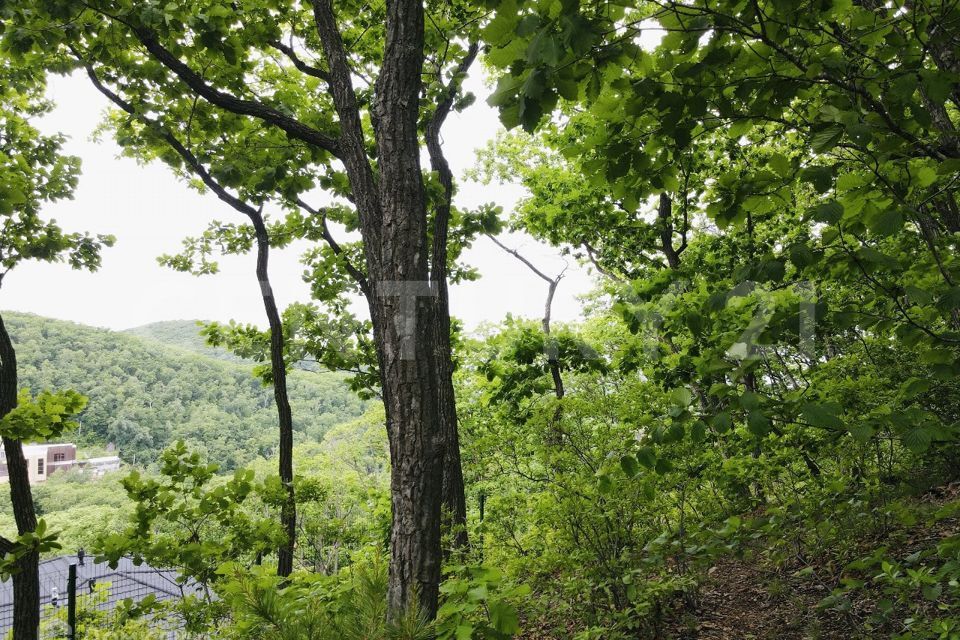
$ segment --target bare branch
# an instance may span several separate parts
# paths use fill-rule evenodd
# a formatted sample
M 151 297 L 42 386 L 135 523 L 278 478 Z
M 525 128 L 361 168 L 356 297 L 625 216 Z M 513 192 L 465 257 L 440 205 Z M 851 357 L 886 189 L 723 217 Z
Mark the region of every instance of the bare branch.
M 309 65 L 301 59 L 293 48 L 277 40 L 268 42 L 270 45 L 283 53 L 294 65 L 297 69 L 307 75 L 321 79 L 325 81 L 329 81 L 330 76 L 325 70 Z
M 503 250 L 513 256 L 524 264 L 539 277 L 549 284 L 551 284 L 562 277 L 562 274 L 556 278 L 552 278 L 541 271 L 531 262 L 516 250 L 509 248 L 492 235 L 490 234 L 486 234 L 488 238 Z
M 303 199 L 297 198 L 297 205 L 305 211 L 312 215 L 321 219 L 321 225 L 323 238 L 337 256 L 343 260 L 346 270 L 357 283 L 364 295 L 369 298 L 370 294 L 369 282 L 363 272 L 350 262 L 342 248 L 333 236 L 329 229 L 327 222 L 327 214 L 325 209 L 316 209 L 307 204 Z
M 580 244 L 585 249 L 588 258 L 592 265 L 596 268 L 599 273 L 617 282 L 626 282 L 625 278 L 612 272 L 599 264 L 595 250 L 588 242 L 585 241 Z
M 515 257 L 537 275 L 548 283 L 548 291 L 545 303 L 544 314 L 541 323 L 543 332 L 547 341 L 547 354 L 548 364 L 554 385 L 555 394 L 558 399 L 563 399 L 565 392 L 556 344 L 551 341 L 551 330 L 552 306 L 557 288 L 566 271 L 566 267 L 555 278 L 551 278 L 537 268 L 526 258 L 517 251 L 507 247 L 491 235 L 487 234 L 492 241 L 505 251 Z M 559 415 L 559 406 L 554 418 L 554 424 L 558 423 Z

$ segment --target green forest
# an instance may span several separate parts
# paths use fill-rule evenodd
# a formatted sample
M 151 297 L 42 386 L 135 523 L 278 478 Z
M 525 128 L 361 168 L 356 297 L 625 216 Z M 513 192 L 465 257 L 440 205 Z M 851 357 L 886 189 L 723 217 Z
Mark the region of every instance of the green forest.
M 83 178 L 80 159 L 64 152 L 64 136 L 37 127 L 56 99 L 45 92 L 52 74 L 84 77 L 107 106 L 100 131 L 138 163 L 162 165 L 187 188 L 216 197 L 219 217 L 156 267 L 216 279 L 224 256 L 249 258 L 249 288 L 260 293 L 263 322 L 165 322 L 117 333 L 5 310 L 0 316 L 0 428 L 9 476 L 0 505 L 0 578 L 11 581 L 12 640 L 53 638 L 40 597 L 39 562 L 84 547 L 102 563 L 128 559 L 176 571 L 183 596 L 82 611 L 66 637 L 90 639 L 423 640 L 960 639 L 960 1 L 843 0 L 311 0 L 6 0 L 0 11 L 0 286 L 31 260 L 97 272 L 117 242 L 108 229 L 70 232 L 44 213 L 46 204 L 71 199 Z M 508 315 L 471 330 L 450 312 L 460 285 L 485 276 L 465 255 L 483 242 L 539 284 L 523 294 L 542 303 L 542 317 Z M 63 440 L 97 451 L 114 444 L 126 467 L 99 480 L 71 471 L 32 486 L 23 444 Z M 496 112 L 501 128 L 462 176 L 452 170 L 443 134 L 480 102 Z M 522 248 L 530 237 L 593 277 L 579 321 L 558 321 L 554 306 L 568 281 Z M 282 307 L 273 293 L 272 250 L 299 250 L 310 298 Z M 494 202 L 464 207 L 457 186 L 482 184 Z M 494 201 L 503 185 L 523 187 L 515 207 Z
M 112 443 L 122 460 L 147 466 L 155 462 L 162 450 L 180 439 L 228 472 L 261 457 L 271 457 L 277 447 L 275 432 L 276 418 L 272 392 L 251 374 L 253 363 L 244 363 L 231 354 L 204 347 L 198 323 L 190 321 L 152 325 L 117 333 L 55 320 L 8 312 L 3 316 L 17 349 L 21 387 L 32 390 L 73 389 L 88 398 L 85 409 L 74 417 L 78 426 L 64 437 L 82 446 L 103 448 Z M 345 384 L 341 375 L 327 372 L 298 372 L 289 379 L 290 394 L 296 417 L 294 427 L 301 442 L 319 442 L 330 427 L 363 415 L 365 405 Z

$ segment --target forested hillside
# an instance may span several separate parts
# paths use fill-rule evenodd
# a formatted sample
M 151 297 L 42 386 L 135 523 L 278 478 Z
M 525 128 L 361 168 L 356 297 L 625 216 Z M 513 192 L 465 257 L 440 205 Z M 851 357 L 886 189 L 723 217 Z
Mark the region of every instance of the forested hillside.
M 138 337 L 146 340 L 158 342 L 168 347 L 177 348 L 210 357 L 236 362 L 242 361 L 240 357 L 221 347 L 209 346 L 200 332 L 201 327 L 196 320 L 173 320 L 156 322 L 124 330 L 121 333 Z
M 206 335 L 219 346 L 256 361 L 256 381 L 249 363 L 203 349 L 188 323 L 160 323 L 121 334 L 15 314 L 0 314 L 0 434 L 8 463 L 10 517 L 0 529 L 0 577 L 13 580 L 13 640 L 40 640 L 40 556 L 83 541 L 100 559 L 146 561 L 202 588 L 161 603 L 147 599 L 83 613 L 79 638 L 157 640 L 174 635 L 209 640 L 960 640 L 960 2 L 953 0 L 393 0 L 377 3 L 319 0 L 6 0 L 0 11 L 0 280 L 25 261 L 60 262 L 95 271 L 114 238 L 66 232 L 40 213 L 47 203 L 73 196 L 80 164 L 30 123 L 47 110 L 47 73 L 76 73 L 112 107 L 102 128 L 133 159 L 164 165 L 185 187 L 209 193 L 218 218 L 159 263 L 182 272 L 216 277 L 221 257 L 255 253 L 262 325 L 219 324 Z M 539 317 L 485 317 L 477 335 L 450 314 L 457 287 L 487 272 L 465 258 L 480 244 L 540 284 L 522 293 L 543 300 Z M 466 79 L 480 64 L 494 78 L 484 97 L 504 127 L 480 148 L 467 176 L 483 197 L 501 198 L 501 185 L 523 188 L 520 199 L 482 204 L 462 192 L 443 143 L 446 119 L 476 103 Z M 22 443 L 63 438 L 116 445 L 134 465 L 123 478 L 97 483 L 75 471 L 33 488 Z M 539 264 L 545 248 L 595 277 L 579 319 L 562 323 L 554 311 L 566 277 Z M 279 309 L 271 281 L 271 250 L 298 247 L 309 297 Z M 468 136 L 484 131 L 465 116 L 458 124 Z M 301 362 L 348 377 L 296 371 Z M 344 385 L 379 401 L 364 407 Z
M 176 323 L 177 332 L 152 334 L 150 339 L 25 314 L 5 313 L 4 317 L 18 352 L 22 386 L 36 391 L 55 388 L 71 388 L 90 398 L 86 408 L 79 417 L 79 430 L 64 436 L 81 444 L 114 444 L 123 460 L 145 465 L 154 462 L 162 448 L 181 438 L 228 470 L 262 456 L 271 457 L 276 449 L 275 433 L 276 415 L 272 391 L 253 376 L 251 363 L 231 362 L 204 353 L 200 341 L 192 339 L 186 323 Z M 296 372 L 289 379 L 295 429 L 302 439 L 319 440 L 331 426 L 361 415 L 364 406 L 335 373 Z M 196 354 L 182 348 L 196 344 Z M 163 343 L 174 336 L 178 337 L 169 347 Z

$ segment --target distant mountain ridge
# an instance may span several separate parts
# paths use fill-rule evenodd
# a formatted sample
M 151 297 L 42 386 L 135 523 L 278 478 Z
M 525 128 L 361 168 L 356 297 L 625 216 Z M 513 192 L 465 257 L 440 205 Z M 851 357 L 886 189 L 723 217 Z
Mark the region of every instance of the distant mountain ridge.
M 200 334 L 200 320 L 171 320 L 169 321 L 160 321 L 123 330 L 121 333 L 161 343 L 167 346 L 181 349 L 198 354 L 232 362 L 246 362 L 241 358 L 224 348 L 210 346 Z
M 67 437 L 81 445 L 116 444 L 120 456 L 129 461 L 152 462 L 163 448 L 180 438 L 228 470 L 256 458 L 272 456 L 277 444 L 277 420 L 272 391 L 252 376 L 252 365 L 204 345 L 194 321 L 161 322 L 121 332 L 15 312 L 1 312 L 19 355 L 20 387 L 73 389 L 89 397 L 89 404 L 80 417 L 80 429 Z M 335 425 L 358 418 L 367 406 L 350 391 L 341 375 L 332 373 L 293 371 L 288 382 L 298 442 L 319 441 Z

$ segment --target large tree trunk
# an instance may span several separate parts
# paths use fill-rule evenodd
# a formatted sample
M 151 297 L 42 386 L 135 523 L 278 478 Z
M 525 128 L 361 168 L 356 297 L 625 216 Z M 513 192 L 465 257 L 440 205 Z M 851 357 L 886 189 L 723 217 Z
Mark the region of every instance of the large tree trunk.
M 33 551 L 23 556 L 18 563 L 19 570 L 13 577 L 14 603 L 13 640 L 36 640 L 38 636 L 40 616 L 39 578 L 38 573 L 39 553 Z M 29 480 L 29 471 L 23 453 L 21 442 L 4 437 L 3 444 L 7 462 L 11 501 L 18 533 L 22 535 L 36 530 L 37 520 Z M 17 365 L 14 347 L 1 317 L 0 318 L 0 419 L 17 407 Z
M 388 603 L 391 618 L 401 616 L 417 603 L 424 618 L 436 616 L 441 560 L 440 531 L 443 449 L 439 400 L 440 369 L 436 347 L 436 292 L 429 284 L 426 199 L 422 176 L 418 126 L 423 50 L 424 13 L 420 0 L 394 0 L 388 3 L 384 62 L 375 87 L 373 110 L 380 174 L 380 241 L 371 273 L 375 275 L 375 289 L 371 304 L 384 394 L 392 466 L 391 477 L 392 508 L 391 557 Z M 366 232 L 365 243 L 376 237 Z
M 392 531 L 388 607 L 392 620 L 406 614 L 416 603 L 425 619 L 436 616 L 441 565 L 440 520 L 444 451 L 440 409 L 441 357 L 436 347 L 438 290 L 429 283 L 426 200 L 421 170 L 418 125 L 424 38 L 424 15 L 421 0 L 390 0 L 387 5 L 385 57 L 376 83 L 371 115 L 377 147 L 379 177 L 374 175 L 367 156 L 356 96 L 352 86 L 350 67 L 330 0 L 313 0 L 316 22 L 330 70 L 330 89 L 340 121 L 341 133 L 338 142 L 359 215 L 371 291 L 368 297 L 382 385 L 391 458 Z
M 375 86 L 371 115 L 377 149 L 379 177 L 374 176 L 367 154 L 348 61 L 330 0 L 314 0 L 316 21 L 330 69 L 330 88 L 342 127 L 339 146 L 359 214 L 371 289 L 369 301 L 382 385 L 391 455 L 392 532 L 388 605 L 391 619 L 403 615 L 417 602 L 423 617 L 432 618 L 436 615 L 441 563 L 440 525 L 445 453 L 455 421 L 455 408 L 450 381 L 449 326 L 445 286 L 430 280 L 426 198 L 421 168 L 418 124 L 424 52 L 424 12 L 421 0 L 388 0 L 384 59 Z M 445 252 L 445 235 L 440 241 Z
M 433 339 L 432 305 L 428 300 L 405 301 L 398 297 L 381 304 L 371 304 L 371 312 L 379 319 L 374 323 L 378 341 L 378 355 L 383 373 L 383 390 L 391 457 L 391 491 L 392 505 L 391 556 L 388 602 L 391 618 L 398 618 L 417 604 L 425 618 L 432 618 L 436 614 L 441 562 L 440 531 L 443 449 L 437 398 L 437 364 L 432 347 Z M 414 330 L 404 335 L 397 330 L 397 325 L 406 325 Z
M 297 526 L 293 471 L 293 427 L 292 412 L 288 396 L 286 368 L 285 364 L 283 327 L 269 278 L 268 264 L 269 260 L 269 235 L 259 211 L 256 215 L 248 214 L 255 230 L 257 245 L 257 262 L 256 271 L 270 330 L 270 353 L 272 380 L 279 424 L 279 476 L 287 492 L 286 499 L 281 511 L 281 521 L 286 537 L 285 543 L 278 551 L 278 575 L 285 577 L 292 573 Z

